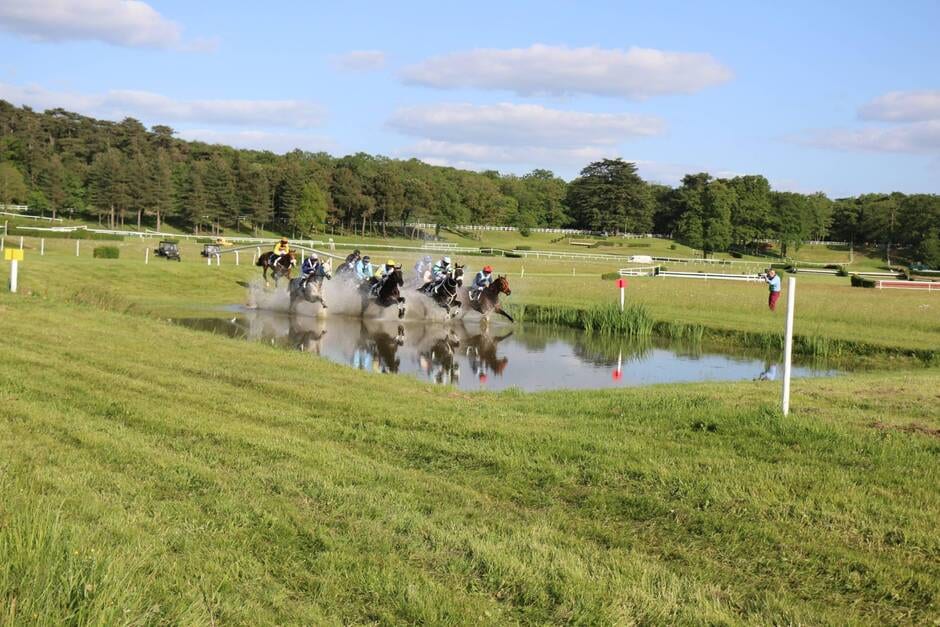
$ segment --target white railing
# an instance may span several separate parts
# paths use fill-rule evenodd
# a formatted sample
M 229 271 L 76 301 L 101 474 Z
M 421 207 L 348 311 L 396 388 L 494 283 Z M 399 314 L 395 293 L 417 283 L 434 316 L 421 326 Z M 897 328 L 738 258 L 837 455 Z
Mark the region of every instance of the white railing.
M 29 209 L 28 205 L 6 204 L 0 204 L 0 209 L 5 211 L 20 212 L 27 212 Z
M 640 266 L 638 267 L 622 268 L 618 271 L 621 276 L 655 276 L 659 270 L 660 266 Z
M 61 218 L 56 218 L 40 216 L 35 216 L 25 215 L 18 213 L 14 213 L 6 211 L 0 211 L 0 215 L 6 215 L 16 217 L 22 219 L 26 219 L 41 220 L 50 221 L 61 222 L 64 220 Z M 11 207 L 9 204 L 5 207 Z
M 940 292 L 940 282 L 922 281 L 892 281 L 880 280 L 876 282 L 876 288 L 885 289 L 901 289 L 925 291 L 931 292 L 934 291 Z
M 754 282 L 760 282 L 765 280 L 761 276 L 756 275 L 713 273 L 682 272 L 670 271 L 659 271 L 656 276 L 661 277 L 688 278 L 711 280 L 730 280 Z

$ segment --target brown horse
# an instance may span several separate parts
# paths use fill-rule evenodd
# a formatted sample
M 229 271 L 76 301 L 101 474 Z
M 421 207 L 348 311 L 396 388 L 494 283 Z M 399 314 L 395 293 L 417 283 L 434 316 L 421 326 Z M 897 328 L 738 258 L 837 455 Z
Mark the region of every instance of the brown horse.
M 293 252 L 288 253 L 285 255 L 278 255 L 272 251 L 268 251 L 259 255 L 256 265 L 263 268 L 263 275 L 266 285 L 268 285 L 267 273 L 270 269 L 276 285 L 281 277 L 291 278 L 291 270 L 296 264 L 296 258 Z
M 479 312 L 485 320 L 493 312 L 497 313 L 507 318 L 510 322 L 514 322 L 514 319 L 500 307 L 499 298 L 499 294 L 511 295 L 509 283 L 504 275 L 500 275 L 488 286 L 482 290 L 479 296 L 475 299 L 469 298 L 469 294 L 465 302 L 470 306 L 472 310 Z

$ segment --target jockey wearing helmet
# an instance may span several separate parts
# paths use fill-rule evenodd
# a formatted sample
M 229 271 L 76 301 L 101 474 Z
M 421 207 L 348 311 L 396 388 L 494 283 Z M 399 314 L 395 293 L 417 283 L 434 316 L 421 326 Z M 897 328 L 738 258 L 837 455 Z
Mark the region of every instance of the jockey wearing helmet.
M 484 289 L 490 285 L 493 279 L 492 275 L 493 269 L 490 265 L 486 265 L 476 275 L 470 288 L 469 293 L 472 300 L 477 300 Z
M 444 256 L 441 260 L 434 265 L 432 269 L 432 280 L 436 283 L 442 280 L 451 270 L 451 260 L 449 256 Z
M 373 271 L 373 267 L 369 256 L 365 255 L 355 263 L 355 276 L 360 281 L 365 281 L 372 277 Z
M 320 275 L 330 277 L 323 264 L 319 259 L 317 253 L 313 253 L 308 257 L 306 258 L 301 267 L 301 285 L 304 286 L 307 280 L 311 276 L 315 278 Z
M 273 251 L 276 255 L 281 256 L 289 254 L 290 249 L 287 237 L 283 237 L 274 245 Z
M 432 258 L 430 255 L 425 255 L 416 262 L 414 269 L 419 283 L 423 283 L 425 275 L 431 270 Z
M 359 261 L 361 254 L 359 249 L 356 249 L 346 257 L 344 263 L 351 267 Z
M 396 262 L 389 258 L 384 265 L 377 266 L 371 279 L 372 290 L 375 294 L 379 291 L 386 280 L 396 269 Z

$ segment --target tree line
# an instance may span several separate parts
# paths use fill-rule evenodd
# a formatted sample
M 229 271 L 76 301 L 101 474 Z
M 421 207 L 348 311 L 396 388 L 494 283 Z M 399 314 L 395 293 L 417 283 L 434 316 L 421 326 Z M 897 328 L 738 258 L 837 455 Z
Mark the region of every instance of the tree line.
M 199 233 L 217 234 L 229 229 L 308 235 L 328 229 L 365 234 L 417 222 L 446 226 L 466 223 L 516 226 L 523 233 L 534 227 L 573 227 L 597 232 L 666 234 L 707 253 L 752 248 L 767 240 L 779 242 L 784 252 L 808 240 L 825 238 L 882 246 L 886 257 L 900 253 L 918 261 L 940 265 L 940 197 L 935 195 L 873 194 L 834 200 L 822 195 L 774 191 L 764 176 L 752 175 L 717 180 L 706 173 L 688 174 L 677 188 L 646 182 L 638 175 L 635 164 L 612 158 L 587 165 L 571 183 L 542 168 L 520 177 L 493 171 L 475 172 L 359 153 L 342 157 L 296 150 L 283 155 L 182 140 L 165 124 L 147 128 L 132 117 L 119 122 L 100 120 L 59 109 L 38 112 L 0 100 L 0 204 L 21 203 L 54 215 L 67 210 L 114 227 L 172 224 Z

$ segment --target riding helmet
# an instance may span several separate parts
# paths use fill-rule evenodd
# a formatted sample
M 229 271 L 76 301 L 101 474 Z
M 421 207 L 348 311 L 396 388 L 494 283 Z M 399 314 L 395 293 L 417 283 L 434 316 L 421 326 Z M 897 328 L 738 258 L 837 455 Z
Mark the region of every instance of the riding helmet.
M 492 273 L 493 269 L 491 266 L 487 265 L 483 267 L 483 272 L 488 274 Z

